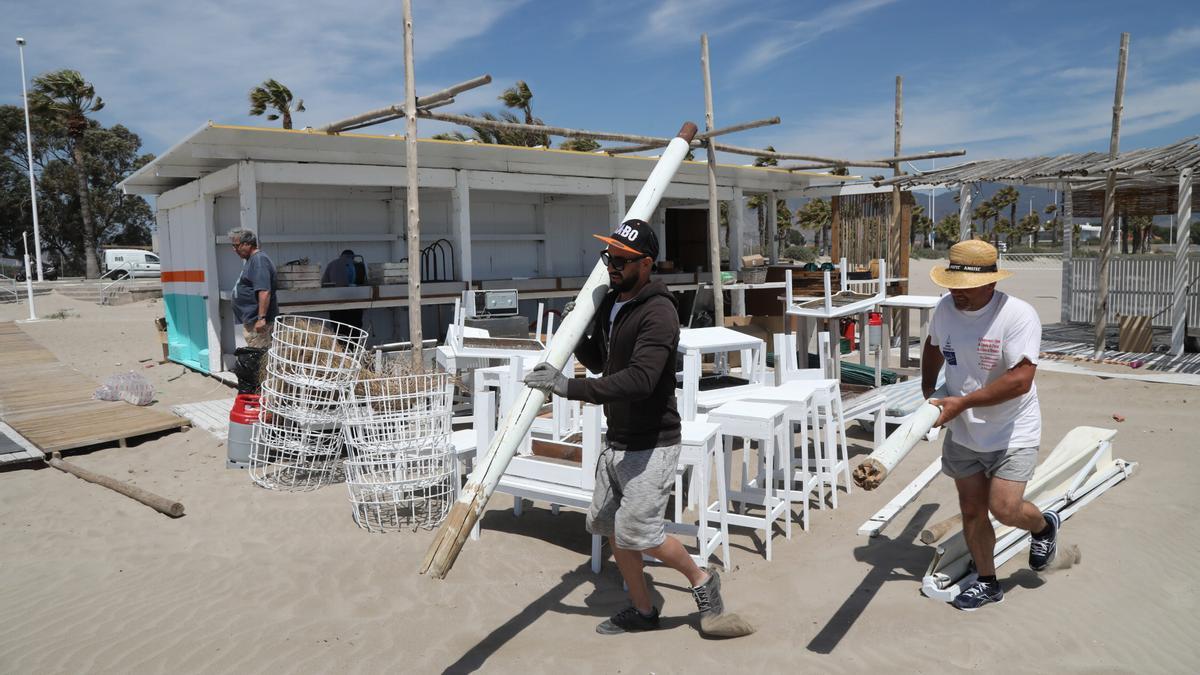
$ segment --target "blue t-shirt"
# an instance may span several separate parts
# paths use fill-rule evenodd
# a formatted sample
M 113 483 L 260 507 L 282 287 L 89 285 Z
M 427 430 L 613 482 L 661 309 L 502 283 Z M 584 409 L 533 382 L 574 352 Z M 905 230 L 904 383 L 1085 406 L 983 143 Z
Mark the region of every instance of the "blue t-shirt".
M 263 251 L 257 251 L 245 261 L 235 288 L 232 304 L 236 321 L 241 324 L 252 323 L 258 315 L 258 306 L 257 291 L 270 291 L 270 297 L 267 314 L 264 318 L 269 322 L 273 321 L 278 314 L 276 269 L 269 257 Z

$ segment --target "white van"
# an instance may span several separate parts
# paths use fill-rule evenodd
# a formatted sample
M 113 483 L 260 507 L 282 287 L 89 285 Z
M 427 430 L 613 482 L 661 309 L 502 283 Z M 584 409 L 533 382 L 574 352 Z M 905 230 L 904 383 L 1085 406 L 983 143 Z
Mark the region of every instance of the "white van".
M 123 276 L 140 277 L 160 277 L 160 259 L 154 253 L 137 249 L 105 249 L 103 259 L 104 274 L 108 277 L 119 278 Z

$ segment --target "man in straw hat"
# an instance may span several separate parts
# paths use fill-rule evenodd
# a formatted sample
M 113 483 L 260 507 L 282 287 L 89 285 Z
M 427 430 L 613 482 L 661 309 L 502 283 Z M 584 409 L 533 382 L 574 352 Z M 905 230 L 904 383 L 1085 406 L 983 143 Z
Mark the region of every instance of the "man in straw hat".
M 1035 472 L 1042 420 L 1034 379 L 1040 348 L 1041 324 L 1031 305 L 996 289 L 996 283 L 1012 274 L 998 269 L 996 248 L 983 240 L 969 240 L 951 246 L 948 266 L 931 270 L 932 281 L 950 291 L 935 308 L 922 358 L 922 385 L 926 398 L 933 393 L 939 372 L 944 364 L 947 396 L 932 402 L 943 410 L 935 425 L 947 427 L 942 454 L 943 472 L 955 480 L 962 515 L 964 535 L 979 578 L 959 594 L 952 604 L 967 612 L 1003 599 L 1003 591 L 997 580 L 993 556 L 996 537 L 988 511 L 1003 524 L 1032 532 L 1029 563 L 1034 570 L 1044 570 L 1054 559 L 1060 519 L 1056 512 L 1043 512 L 1023 498 L 1025 485 Z
M 597 632 L 608 635 L 661 629 L 659 610 L 653 603 L 643 570 L 643 554 L 648 554 L 684 575 L 698 608 L 701 633 L 722 638 L 751 634 L 755 629 L 735 612 L 726 611 L 717 570 L 700 568 L 679 541 L 665 532 L 665 515 L 681 450 L 681 423 L 675 399 L 675 355 L 681 333 L 675 298 L 663 282 L 650 277 L 660 247 L 655 233 L 645 220 L 627 219 L 610 237 L 593 235 L 608 245 L 599 255 L 607 267 L 610 289 L 598 306 L 589 335 L 582 338 L 573 353 L 597 378 L 569 378 L 543 361 L 524 379 L 527 385 L 565 398 L 603 405 L 608 424 L 606 443 L 598 458 L 593 499 L 586 521 L 588 531 L 608 537 L 620 572 L 628 588 L 631 604 L 597 626 Z

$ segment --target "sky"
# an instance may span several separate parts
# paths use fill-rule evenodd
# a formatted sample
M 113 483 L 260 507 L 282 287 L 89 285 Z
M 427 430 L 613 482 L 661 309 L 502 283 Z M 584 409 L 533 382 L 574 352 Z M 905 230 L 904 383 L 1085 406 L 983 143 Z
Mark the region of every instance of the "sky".
M 797 0 L 413 0 L 418 95 L 487 73 L 494 83 L 462 95 L 443 111 L 469 113 L 501 109 L 497 95 L 520 78 L 534 90 L 533 112 L 550 124 L 577 128 L 670 136 L 689 118 L 703 126 L 704 102 L 700 64 L 700 33 L 709 34 L 716 126 L 779 115 L 783 123 L 725 137 L 729 143 L 825 156 L 868 159 L 891 156 L 895 75 L 904 76 L 904 154 L 963 148 L 974 159 L 1108 149 L 1119 33 L 1132 33 L 1121 145 L 1125 149 L 1165 144 L 1200 132 L 1200 13 L 1194 0 L 1110 1 Z M 293 4 L 237 0 L 0 0 L 7 50 L 0 58 L 0 103 L 21 104 L 17 35 L 24 37 L 27 76 L 73 67 L 94 84 L 107 105 L 96 117 L 105 124 L 122 123 L 142 136 L 147 152 L 161 153 L 209 120 L 228 124 L 278 125 L 247 114 L 249 89 L 270 76 L 284 82 L 308 108 L 296 116 L 297 127 L 318 125 L 403 100 L 402 22 L 400 1 L 312 0 Z M 447 130 L 444 124 L 421 121 L 421 137 Z M 400 133 L 402 123 L 375 126 L 373 132 Z M 720 160 L 747 164 L 751 158 L 722 156 Z

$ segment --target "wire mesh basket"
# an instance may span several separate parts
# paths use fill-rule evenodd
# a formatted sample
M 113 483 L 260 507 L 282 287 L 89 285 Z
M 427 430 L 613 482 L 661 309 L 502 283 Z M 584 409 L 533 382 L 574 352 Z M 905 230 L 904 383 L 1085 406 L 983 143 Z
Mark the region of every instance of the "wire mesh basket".
M 455 496 L 453 483 L 454 469 L 448 433 L 442 442 L 427 446 L 415 453 L 388 453 L 348 458 L 344 463 L 346 480 L 355 522 L 361 527 L 371 532 L 395 531 L 404 528 L 435 528 L 443 521 Z
M 264 410 L 305 425 L 317 425 L 339 423 L 342 419 L 347 387 L 335 386 L 324 386 L 316 387 L 306 384 L 294 383 L 272 374 L 261 385 L 261 405 Z
M 765 282 L 768 270 L 767 266 L 760 266 L 758 267 L 743 267 L 739 272 L 740 282 L 748 284 L 759 284 Z
M 443 442 L 451 432 L 453 395 L 452 378 L 449 373 L 439 372 L 361 379 L 347 390 L 342 422 L 346 440 L 352 457 L 392 452 L 417 453 Z
M 347 386 L 356 378 L 363 359 L 367 332 L 359 328 L 325 319 L 291 315 L 277 317 L 272 335 L 272 343 L 268 356 L 268 373 L 290 383 L 315 387 L 330 387 Z
M 253 481 L 264 488 L 285 491 L 301 491 L 314 490 L 339 480 L 343 442 L 340 428 L 336 425 L 307 425 L 274 414 L 264 414 L 262 419 L 254 424 L 252 432 L 249 473 Z

